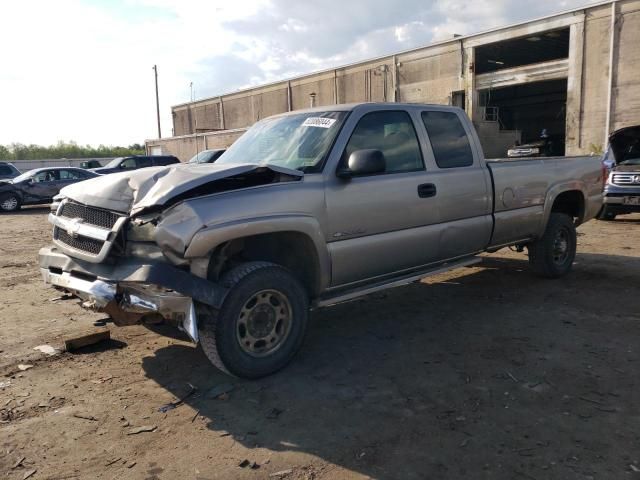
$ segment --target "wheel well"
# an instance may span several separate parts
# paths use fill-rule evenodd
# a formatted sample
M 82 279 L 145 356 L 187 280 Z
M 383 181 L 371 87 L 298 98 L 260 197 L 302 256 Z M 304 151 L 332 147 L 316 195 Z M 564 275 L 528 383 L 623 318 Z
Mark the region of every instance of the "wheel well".
M 276 232 L 239 238 L 226 242 L 215 249 L 209 261 L 208 278 L 213 281 L 218 280 L 222 274 L 240 263 L 250 261 L 267 261 L 286 267 L 300 281 L 312 297 L 317 296 L 320 290 L 320 269 L 318 256 L 313 242 L 307 235 L 297 232 Z
M 576 223 L 580 224 L 584 215 L 584 203 L 585 205 L 584 197 L 581 191 L 575 190 L 570 191 L 566 191 L 557 196 L 553 204 L 551 211 L 566 214 L 577 220 Z

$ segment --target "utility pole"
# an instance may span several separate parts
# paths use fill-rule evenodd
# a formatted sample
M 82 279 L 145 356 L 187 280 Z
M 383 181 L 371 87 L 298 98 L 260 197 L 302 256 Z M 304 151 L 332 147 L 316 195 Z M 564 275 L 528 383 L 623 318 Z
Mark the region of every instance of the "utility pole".
M 155 78 L 155 82 L 156 104 L 157 122 L 158 134 L 158 138 L 162 138 L 161 135 L 160 115 L 159 104 L 158 83 L 158 78 L 157 65 L 154 65 L 153 67 Z

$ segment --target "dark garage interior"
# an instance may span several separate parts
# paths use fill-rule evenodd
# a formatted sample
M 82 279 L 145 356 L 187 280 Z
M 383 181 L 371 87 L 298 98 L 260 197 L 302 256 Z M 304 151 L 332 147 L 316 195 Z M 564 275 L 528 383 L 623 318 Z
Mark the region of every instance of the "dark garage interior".
M 522 143 L 529 142 L 540 138 L 544 129 L 558 147 L 556 155 L 564 155 L 566 120 L 567 79 L 556 80 L 530 83 L 494 89 L 481 90 L 480 95 L 480 104 L 494 111 L 501 130 L 519 130 L 522 134 L 521 139 Z

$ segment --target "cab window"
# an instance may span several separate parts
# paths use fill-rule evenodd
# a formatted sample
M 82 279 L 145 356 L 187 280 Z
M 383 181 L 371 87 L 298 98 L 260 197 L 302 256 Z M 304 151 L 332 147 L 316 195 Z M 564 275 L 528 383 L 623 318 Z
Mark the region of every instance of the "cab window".
M 422 112 L 422 119 L 428 135 L 433 151 L 436 163 L 439 168 L 454 168 L 471 166 L 473 163 L 473 155 L 469 139 L 463 126 L 457 114 L 452 112 L 434 111 Z
M 342 166 L 346 167 L 349 157 L 354 151 L 366 149 L 373 149 L 381 151 L 384 157 L 386 166 L 385 173 L 395 173 L 416 171 L 424 168 L 422 156 L 416 133 L 411 119 L 408 113 L 403 111 L 379 111 L 364 115 L 357 124 L 345 149 L 342 159 Z

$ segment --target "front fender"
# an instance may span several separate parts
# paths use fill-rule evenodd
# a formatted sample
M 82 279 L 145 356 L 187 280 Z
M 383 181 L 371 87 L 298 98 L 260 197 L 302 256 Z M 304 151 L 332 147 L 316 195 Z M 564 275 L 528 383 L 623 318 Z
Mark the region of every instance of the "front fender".
M 215 225 L 201 230 L 195 234 L 185 252 L 185 258 L 198 258 L 209 257 L 215 248 L 228 241 L 256 235 L 283 232 L 291 232 L 303 234 L 309 238 L 315 247 L 319 265 L 321 288 L 325 288 L 329 285 L 331 276 L 331 265 L 330 258 L 321 227 L 317 219 L 310 215 L 290 214 L 288 215 L 275 215 L 256 218 L 243 219 Z

